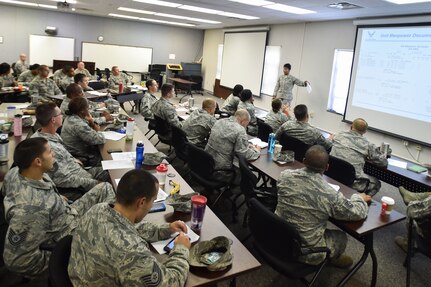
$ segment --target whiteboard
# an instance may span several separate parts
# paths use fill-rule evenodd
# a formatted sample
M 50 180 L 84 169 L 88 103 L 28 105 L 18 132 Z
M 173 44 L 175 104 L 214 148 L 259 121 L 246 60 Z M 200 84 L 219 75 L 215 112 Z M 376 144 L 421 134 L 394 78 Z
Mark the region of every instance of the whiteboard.
M 152 63 L 152 48 L 116 45 L 110 44 L 103 44 L 86 42 L 82 42 L 82 60 L 94 62 L 96 63 L 96 67 L 102 70 L 106 68 L 111 69 L 112 66 L 118 66 L 120 70 L 124 70 L 132 72 L 148 72 L 148 65 Z
M 74 59 L 74 52 L 75 38 L 69 38 L 52 36 L 30 35 L 29 40 L 29 63 L 33 64 L 35 63 L 47 65 L 51 67 L 53 66 L 53 60 L 68 60 L 70 61 Z

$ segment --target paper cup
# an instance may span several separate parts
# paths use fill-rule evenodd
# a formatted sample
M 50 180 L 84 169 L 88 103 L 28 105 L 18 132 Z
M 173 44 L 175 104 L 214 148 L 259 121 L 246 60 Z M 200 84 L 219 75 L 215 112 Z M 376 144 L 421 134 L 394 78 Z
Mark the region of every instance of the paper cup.
M 282 145 L 278 144 L 277 143 L 274 147 L 274 151 L 273 153 L 275 158 L 277 158 L 280 153 L 282 149 Z
M 393 198 L 387 196 L 383 196 L 381 199 L 382 207 L 382 215 L 383 213 L 387 215 L 388 215 L 392 212 L 395 202 Z

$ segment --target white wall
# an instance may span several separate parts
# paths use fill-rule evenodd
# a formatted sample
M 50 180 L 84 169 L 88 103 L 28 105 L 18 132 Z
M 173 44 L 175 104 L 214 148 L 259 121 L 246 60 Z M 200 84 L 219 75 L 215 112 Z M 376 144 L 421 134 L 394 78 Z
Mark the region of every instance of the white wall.
M 312 94 L 308 95 L 305 88 L 295 88 L 293 92 L 294 96 L 293 105 L 303 103 L 309 107 L 309 111 L 315 113 L 310 123 L 329 132 L 336 133 L 350 127 L 341 121 L 343 116 L 326 112 L 332 67 L 334 49 L 353 49 L 356 29 L 351 20 L 344 21 L 334 21 L 292 24 L 272 25 L 269 35 L 268 45 L 275 46 L 282 45 L 280 71 L 281 74 L 283 64 L 289 62 L 292 66 L 291 74 L 303 80 L 308 80 L 312 84 L 313 90 Z M 203 53 L 203 63 L 204 89 L 212 91 L 216 72 L 217 54 L 217 48 L 219 44 L 223 44 L 223 33 L 221 29 L 205 31 Z M 369 131 L 366 135 L 373 143 L 389 142 L 394 154 L 408 159 L 412 159 L 403 145 L 402 140 L 375 132 Z M 268 110 L 270 107 L 271 97 L 263 97 L 255 99 L 255 105 Z M 423 147 L 418 161 L 431 163 L 431 149 Z M 416 156 L 417 151 L 411 146 L 410 151 Z M 366 119 L 366 115 L 362 116 Z
M 169 25 L 162 25 L 123 20 L 110 17 L 100 17 L 28 8 L 0 5 L 0 24 L 2 28 L 0 35 L 4 37 L 4 43 L 0 45 L 0 62 L 15 62 L 21 52 L 28 53 L 29 47 L 29 34 L 44 35 L 45 26 L 54 26 L 58 28 L 58 36 L 75 38 L 75 46 L 74 57 L 81 57 L 81 45 L 82 41 L 91 42 L 97 42 L 97 37 L 101 35 L 105 38 L 103 43 L 133 46 L 153 47 L 153 63 L 158 64 L 189 62 L 199 59 L 202 53 L 203 31 Z M 176 60 L 169 60 L 169 54 L 176 54 Z M 51 65 L 53 63 L 45 63 Z

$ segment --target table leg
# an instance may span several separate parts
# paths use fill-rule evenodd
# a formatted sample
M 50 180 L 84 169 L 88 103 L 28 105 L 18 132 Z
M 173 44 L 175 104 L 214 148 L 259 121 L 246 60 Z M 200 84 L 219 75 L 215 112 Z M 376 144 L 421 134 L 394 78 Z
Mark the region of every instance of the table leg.
M 234 277 L 230 282 L 230 287 L 236 287 L 236 277 Z
M 371 287 L 375 287 L 376 286 L 377 276 L 377 259 L 374 252 L 373 247 L 373 235 L 372 233 L 368 235 L 367 235 L 363 238 L 364 250 L 362 257 L 343 279 L 341 280 L 337 286 L 344 286 L 347 282 L 362 266 L 365 262 L 369 254 L 371 254 L 372 262 L 372 278 Z
M 192 96 L 191 87 L 191 85 L 189 85 L 189 87 L 187 91 L 184 96 L 181 97 L 179 101 L 180 104 L 182 100 L 182 99 L 187 96 L 190 95 L 188 96 Z

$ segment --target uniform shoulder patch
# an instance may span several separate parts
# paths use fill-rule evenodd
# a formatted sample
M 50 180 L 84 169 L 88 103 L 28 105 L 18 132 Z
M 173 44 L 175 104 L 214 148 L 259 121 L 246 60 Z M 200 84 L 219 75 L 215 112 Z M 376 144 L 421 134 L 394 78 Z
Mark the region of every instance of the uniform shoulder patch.
M 28 231 L 24 231 L 20 233 L 16 233 L 14 230 L 10 229 L 9 231 L 8 238 L 9 243 L 13 246 L 16 247 L 18 246 L 25 241 L 28 233 Z
M 160 267 L 154 262 L 151 274 L 148 274 L 142 277 L 142 279 L 147 287 L 154 287 L 159 286 L 162 280 L 162 275 Z

